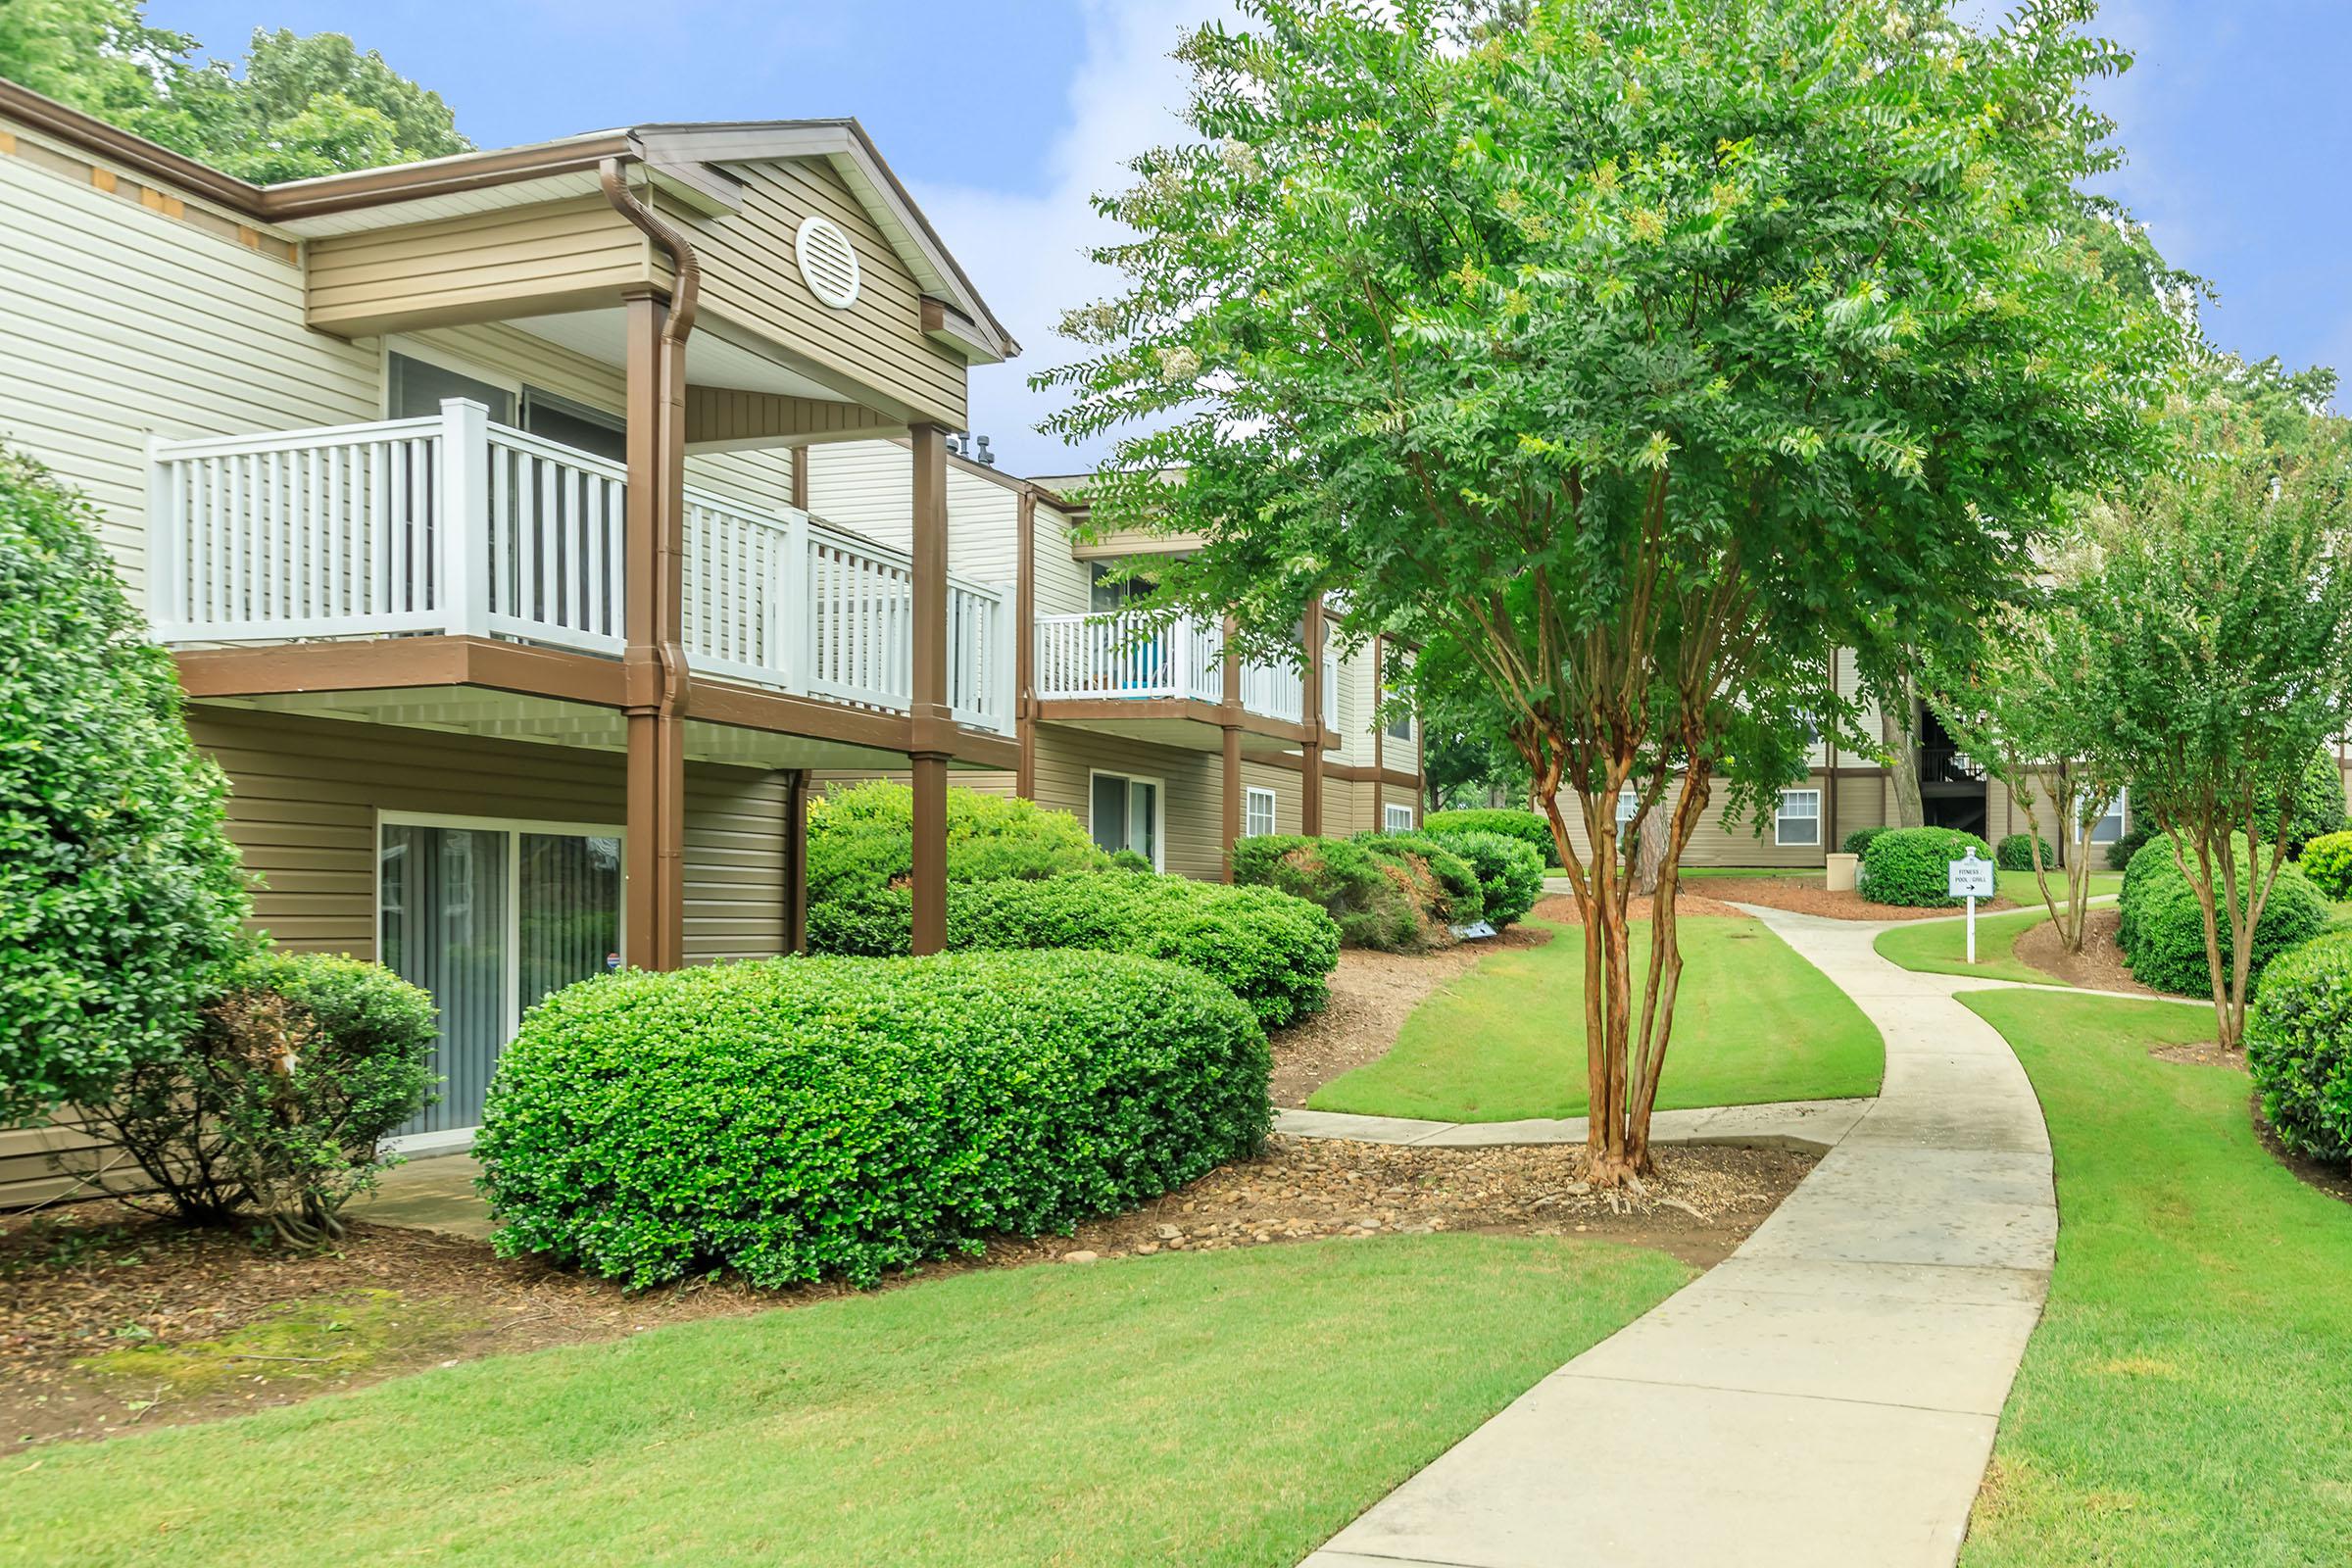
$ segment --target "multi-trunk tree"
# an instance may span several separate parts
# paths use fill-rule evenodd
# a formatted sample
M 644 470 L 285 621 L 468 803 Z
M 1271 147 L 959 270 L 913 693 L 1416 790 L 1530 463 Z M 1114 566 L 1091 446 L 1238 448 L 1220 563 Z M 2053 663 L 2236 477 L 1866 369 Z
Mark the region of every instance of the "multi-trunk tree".
M 1974 29 L 1925 0 L 1860 7 L 1841 0 L 1562 0 L 1516 9 L 1415 0 L 1380 7 L 1251 1 L 1246 27 L 1207 26 L 1188 38 L 1195 142 L 1142 154 L 1134 188 L 1102 202 L 1134 235 L 1100 252 L 1125 288 L 1064 322 L 1092 351 L 1039 379 L 1071 395 L 1049 427 L 1078 438 L 1122 435 L 1092 498 L 1096 518 L 1198 535 L 1200 547 L 1163 577 L 1163 601 L 1283 634 L 1313 596 L 1344 590 L 1343 634 L 1447 638 L 1471 660 L 1534 783 L 1582 910 L 1591 1169 L 1604 1183 L 1641 1176 L 1682 972 L 1673 903 L 1681 854 L 1713 805 L 1757 810 L 1801 763 L 1807 729 L 1851 728 L 1851 700 L 1834 697 L 1827 654 L 1886 625 L 1945 647 L 2016 588 L 2059 488 L 2096 484 L 2132 465 L 2175 329 L 2099 266 L 2088 234 L 2117 218 L 2080 186 L 2111 164 L 2107 123 L 2081 101 L 2082 82 L 2125 63 L 2114 47 L 2081 33 L 2086 3 L 2027 5 L 2004 28 Z M 1625 787 L 1667 824 L 1645 965 L 1633 965 L 1635 892 L 1610 845 Z

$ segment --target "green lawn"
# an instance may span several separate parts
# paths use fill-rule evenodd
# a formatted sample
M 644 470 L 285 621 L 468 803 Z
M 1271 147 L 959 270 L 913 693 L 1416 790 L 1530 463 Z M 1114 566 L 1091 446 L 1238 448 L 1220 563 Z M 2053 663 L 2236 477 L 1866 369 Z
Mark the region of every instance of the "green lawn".
M 2041 907 L 2042 898 L 2033 870 L 1996 870 L 1996 888 L 1999 894 L 2021 905 Z M 2120 893 L 2122 876 L 2120 872 L 2093 870 L 2087 880 L 2087 896 L 2092 899 Z M 2063 905 L 2066 901 L 2066 889 L 2062 872 L 2052 871 L 2052 892 Z
M 620 1343 L 478 1361 L 212 1426 L 182 1428 L 0 1458 L 0 1562 L 135 1564 L 781 1564 L 1290 1565 L 1536 1381 L 1679 1288 L 1691 1272 L 1662 1253 L 1592 1241 L 1438 1235 L 985 1271 L 803 1308 L 662 1329 Z
M 1484 1121 L 1582 1115 L 1588 1109 L 1581 936 L 1571 925 L 1543 947 L 1498 951 L 1417 1007 L 1390 1054 L 1324 1086 L 1308 1102 L 1316 1109 L 1448 1120 Z M 1881 1080 L 1885 1056 L 1879 1033 L 1851 1001 L 1756 919 L 1694 916 L 1680 922 L 1686 965 L 1658 1105 L 1665 1108 L 1874 1095 Z M 1647 925 L 1636 926 L 1635 972 L 1647 962 Z
M 1974 1518 L 1964 1561 L 1972 1568 L 2095 1564 L 2276 1568 L 2347 1562 L 2352 1545 L 2352 1206 L 2304 1186 L 2261 1150 L 2250 1127 L 2244 1075 L 2150 1058 L 2149 1045 L 2211 1040 L 2213 1020 L 2199 1008 L 2091 997 L 1989 991 L 1961 998 L 2007 1036 L 2034 1079 L 2054 1143 L 2061 1223 L 2051 1298 L 2001 1421 L 1993 1477 Z
M 2014 944 L 2028 931 L 2047 922 L 2047 913 L 2037 902 L 2034 907 L 1978 917 L 1978 961 L 1972 965 L 1966 959 L 1965 919 L 1917 921 L 1886 930 L 1873 943 L 1878 955 L 1900 966 L 1912 971 L 1973 975 L 2049 985 L 2064 984 L 2054 976 L 2014 956 Z

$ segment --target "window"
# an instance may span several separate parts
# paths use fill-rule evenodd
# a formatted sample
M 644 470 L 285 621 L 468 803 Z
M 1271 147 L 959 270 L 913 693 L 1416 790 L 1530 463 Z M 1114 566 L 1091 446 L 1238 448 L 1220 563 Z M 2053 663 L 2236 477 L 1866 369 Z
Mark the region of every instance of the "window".
M 522 390 L 522 427 L 532 433 L 570 448 L 625 463 L 627 455 L 624 419 L 527 385 Z
M 1412 806 L 1384 803 L 1384 826 L 1387 831 L 1395 833 L 1410 832 L 1414 828 Z
M 1131 850 L 1158 869 L 1162 868 L 1159 781 L 1102 772 L 1092 774 L 1091 797 L 1091 833 L 1095 844 L 1108 852 Z
M 1775 826 L 1775 843 L 1779 846 L 1818 846 L 1821 842 L 1821 791 L 1817 789 L 1788 789 L 1782 791 Z
M 1090 612 L 1099 614 L 1118 612 L 1155 591 L 1156 583 L 1148 577 L 1129 575 L 1127 564 L 1119 562 L 1095 562 L 1090 564 Z
M 516 398 L 509 389 L 409 355 L 394 352 L 387 355 L 387 415 L 395 419 L 440 416 L 442 400 L 461 397 L 484 404 L 493 422 L 513 424 Z
M 2127 827 L 2127 792 L 2119 792 L 2115 799 L 2106 805 L 2093 821 L 2089 835 L 2089 843 L 2101 845 L 2117 843 L 2122 837 Z
M 1616 804 L 1615 822 L 1620 835 L 1634 821 L 1639 811 L 1639 794 L 1631 785 L 1622 787 Z
M 1277 798 L 1274 790 L 1258 787 L 1250 787 L 1245 790 L 1244 835 L 1249 837 L 1271 836 L 1276 830 Z
M 1390 719 L 1385 727 L 1386 736 L 1391 739 L 1409 743 L 1413 738 L 1413 718 L 1409 710 L 1399 710 Z

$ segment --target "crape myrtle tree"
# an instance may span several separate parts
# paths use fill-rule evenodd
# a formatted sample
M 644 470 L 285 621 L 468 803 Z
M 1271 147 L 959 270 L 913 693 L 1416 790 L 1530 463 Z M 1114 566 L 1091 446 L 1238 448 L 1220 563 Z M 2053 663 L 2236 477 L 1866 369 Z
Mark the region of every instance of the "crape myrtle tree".
M 1122 291 L 1064 320 L 1089 353 L 1037 379 L 1070 398 L 1047 426 L 1073 438 L 1121 437 L 1091 497 L 1098 525 L 1161 527 L 1201 541 L 1161 582 L 1165 602 L 1284 633 L 1314 595 L 1344 590 L 1343 632 L 1451 638 L 1477 664 L 1534 782 L 1582 910 L 1592 1173 L 1612 1185 L 1641 1175 L 1682 964 L 1673 912 L 1680 857 L 1718 790 L 1749 811 L 1793 768 L 1806 726 L 1851 725 L 1828 682 L 1828 650 L 1882 625 L 1946 647 L 2020 581 L 2051 494 L 2132 461 L 2172 329 L 2097 268 L 2082 235 L 2116 216 L 2079 185 L 2114 161 L 2080 85 L 2127 63 L 2112 45 L 2081 34 L 2089 3 L 2030 3 L 2002 29 L 1968 28 L 1932 2 L 1561 0 L 1496 13 L 1465 3 L 1312 4 L 1246 0 L 1244 24 L 1201 27 L 1179 50 L 1196 74 L 1186 116 L 1199 140 L 1143 153 L 1132 189 L 1099 200 L 1133 235 L 1097 253 L 1124 274 Z M 1609 845 L 1621 786 L 1668 823 L 1645 972 L 1631 973 L 1631 889 Z
M 2200 906 L 2220 1044 L 2234 1049 L 2243 1039 L 2254 933 L 2290 846 L 2298 785 L 2317 748 L 2344 731 L 2352 704 L 2352 440 L 2341 420 L 2315 420 L 2287 442 L 2238 386 L 2221 385 L 2175 410 L 2184 439 L 2179 461 L 2112 512 L 2103 568 L 2082 593 L 2091 698 L 2104 721 L 2106 751 L 2118 775 L 2131 779 L 2133 808 L 2165 833 Z

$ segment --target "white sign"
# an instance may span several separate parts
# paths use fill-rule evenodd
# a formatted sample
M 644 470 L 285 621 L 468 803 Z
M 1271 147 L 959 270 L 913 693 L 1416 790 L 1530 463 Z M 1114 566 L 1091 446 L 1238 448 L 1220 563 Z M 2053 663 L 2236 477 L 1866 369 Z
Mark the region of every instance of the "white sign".
M 1950 862 L 1948 868 L 1948 896 L 1956 898 L 1991 898 L 1995 892 L 1995 862 L 1979 858 L 1973 848 L 1968 848 L 1964 858 Z

